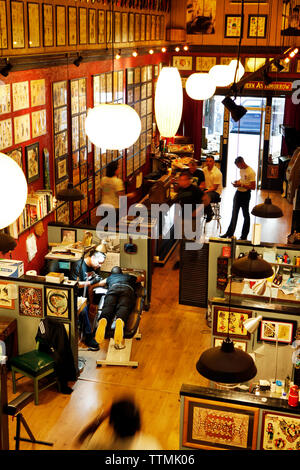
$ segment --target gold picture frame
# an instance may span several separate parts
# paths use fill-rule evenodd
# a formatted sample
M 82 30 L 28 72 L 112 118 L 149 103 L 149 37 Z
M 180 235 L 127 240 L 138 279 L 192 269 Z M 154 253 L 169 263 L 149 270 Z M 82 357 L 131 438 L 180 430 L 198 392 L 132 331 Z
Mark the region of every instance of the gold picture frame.
M 79 43 L 80 45 L 84 45 L 87 44 L 87 8 L 81 7 L 79 9 Z
M 103 10 L 98 10 L 98 43 L 101 44 L 105 42 L 105 11 Z
M 0 3 L 0 48 L 3 49 L 7 49 L 8 47 L 8 38 L 7 21 L 7 17 L 6 4 L 5 0 L 1 0 Z
M 52 47 L 54 44 L 54 33 L 53 29 L 54 24 L 53 19 L 53 5 L 44 3 L 43 6 L 43 41 L 44 47 Z
M 122 12 L 122 16 L 121 20 L 122 26 L 122 43 L 127 43 L 128 41 L 128 16 L 127 12 Z
M 66 44 L 66 7 L 61 5 L 56 5 L 56 46 L 65 46 Z
M 12 41 L 12 48 L 16 49 L 19 48 L 25 48 L 25 37 L 24 14 L 24 1 L 12 0 L 11 3 L 11 19 Z
M 91 8 L 89 8 L 89 17 L 88 15 L 89 21 L 89 25 L 88 29 L 89 33 L 89 44 L 96 44 L 96 40 L 97 36 L 96 31 L 96 10 Z
M 40 47 L 40 7 L 39 3 L 29 2 L 27 4 L 28 30 L 28 44 L 30 48 L 36 48 Z
M 77 8 L 72 6 L 68 6 L 68 39 L 69 45 L 77 45 Z
M 121 12 L 115 12 L 114 15 L 114 42 L 116 43 L 120 43 L 121 41 Z
M 135 35 L 134 32 L 134 24 L 135 20 L 134 13 L 129 13 L 128 18 L 128 41 L 130 42 L 134 42 Z

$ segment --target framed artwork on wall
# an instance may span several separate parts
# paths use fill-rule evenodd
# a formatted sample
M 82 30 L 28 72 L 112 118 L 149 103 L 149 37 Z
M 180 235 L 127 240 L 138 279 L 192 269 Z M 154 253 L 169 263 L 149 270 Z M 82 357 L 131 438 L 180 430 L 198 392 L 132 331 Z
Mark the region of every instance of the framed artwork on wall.
M 243 32 L 242 29 L 242 16 L 240 15 L 225 15 L 225 38 L 233 38 L 240 37 Z
M 12 40 L 12 48 L 25 48 L 25 36 L 24 13 L 24 4 L 22 1 L 12 0 L 11 3 L 11 18 Z
M 114 40 L 116 43 L 120 43 L 122 38 L 121 35 L 121 13 L 119 12 L 115 12 L 114 15 Z
M 292 343 L 297 326 L 297 322 L 293 321 L 287 321 L 271 319 L 262 319 L 259 325 L 257 336 L 257 340 L 259 341 L 276 342 L 278 339 L 278 343 L 290 344 Z
M 14 134 L 15 144 L 17 144 L 28 141 L 31 137 L 30 128 L 30 114 L 25 114 L 20 116 L 14 117 Z
M 125 12 L 123 12 L 122 15 L 122 42 L 124 43 L 128 42 L 128 14 Z
M 266 36 L 267 24 L 267 15 L 248 15 L 248 38 L 265 38 Z
M 1 0 L 0 3 L 0 48 L 5 50 L 8 46 L 7 29 L 7 19 L 6 4 L 5 0 Z
M 240 349 L 245 352 L 247 351 L 247 342 L 245 341 L 233 341 L 234 346 L 236 349 Z M 214 338 L 214 347 L 221 347 L 222 343 L 223 343 L 223 339 L 219 338 Z
M 27 9 L 28 31 L 28 44 L 30 48 L 33 48 L 40 47 L 40 7 L 38 3 L 33 3 L 29 2 L 31 3 L 27 3 Z
M 98 10 L 98 43 L 100 44 L 105 42 L 105 14 L 104 10 Z
M 300 450 L 300 418 L 287 414 L 263 411 L 262 416 L 261 450 L 276 450 Z
M 135 23 L 134 13 L 129 13 L 128 26 L 128 40 L 129 42 L 133 42 L 135 37 L 134 30 L 134 21 Z
M 10 84 L 2 84 L 4 85 L 0 85 L 0 115 L 6 114 L 11 112 L 11 91 Z
M 209 72 L 210 69 L 215 65 L 216 65 L 216 57 L 196 57 L 196 71 L 203 72 Z
M 15 160 L 18 165 L 23 169 L 22 152 L 22 147 L 20 147 L 6 152 L 6 155 L 10 156 L 13 160 Z
M 89 33 L 89 44 L 96 44 L 96 10 L 90 8 L 89 11 L 89 29 L 88 27 Z
M 110 11 L 106 11 L 106 41 L 107 43 L 111 43 L 112 41 L 113 28 L 112 21 L 112 12 Z
M 45 315 L 49 317 L 54 317 L 58 319 L 69 319 L 69 312 L 71 311 L 70 306 L 70 292 L 66 289 L 45 287 Z
M 19 286 L 19 314 L 24 316 L 35 317 L 39 318 L 43 317 L 43 289 L 41 288 L 33 287 Z
M 68 37 L 69 45 L 76 45 L 77 43 L 77 8 L 75 7 L 69 6 L 68 9 Z
M 228 336 L 228 327 L 229 329 L 229 333 L 231 337 L 245 339 L 250 339 L 250 333 L 244 328 L 243 323 L 247 319 L 252 317 L 252 313 L 253 312 L 230 308 L 230 313 L 228 307 L 215 306 L 214 308 L 213 335 L 218 336 Z
M 39 148 L 39 142 L 30 145 L 25 148 L 26 173 L 27 180 L 29 184 L 38 179 L 39 179 L 40 175 L 40 171 Z
M 17 82 L 12 84 L 13 106 L 13 112 L 28 108 L 29 106 L 29 83 L 28 81 L 25 81 L 21 82 Z
M 65 46 L 66 44 L 66 7 L 64 6 L 56 5 L 56 45 L 59 46 Z
M 83 44 L 81 45 L 87 44 L 87 9 L 82 7 L 81 7 L 79 9 L 79 44 Z
M 141 41 L 145 41 L 146 35 L 146 16 L 145 14 L 141 14 L 140 29 L 140 39 Z
M 151 15 L 146 15 L 146 41 L 149 41 L 151 38 Z
M 43 4 L 43 42 L 45 47 L 49 47 L 54 45 L 53 18 L 53 6 L 49 4 Z
M 77 232 L 76 230 L 68 229 L 61 229 L 61 242 L 64 243 L 75 243 L 77 240 Z
M 30 84 L 31 96 L 31 107 L 40 106 L 46 105 L 45 81 L 45 79 L 39 79 L 37 80 L 31 80 Z
M 31 117 L 32 125 L 32 138 L 35 138 L 46 134 L 47 130 L 46 123 L 46 111 L 45 109 L 37 111 L 33 112 L 32 113 Z
M 10 283 L 4 281 L 0 281 L 0 308 L 14 309 L 15 307 L 15 300 L 10 298 L 9 293 L 9 287 Z
M 0 150 L 10 147 L 13 145 L 12 132 L 12 120 L 10 119 L 7 119 L 0 121 Z M 15 144 L 19 143 L 16 138 L 16 135 L 15 138 Z
M 140 15 L 141 14 L 137 13 L 135 15 L 135 23 L 134 30 L 135 30 L 134 34 L 134 38 L 135 42 L 141 41 L 140 40 Z
M 56 213 L 56 221 L 69 226 L 70 220 L 69 203 L 63 203 L 57 208 Z M 69 181 L 67 180 L 66 180 L 67 182 Z
M 183 427 L 182 446 L 199 449 L 240 450 L 255 450 L 257 437 L 259 412 L 258 408 L 247 406 L 197 398 L 188 397 L 184 397 L 184 410 Z
M 67 155 L 60 157 L 55 161 L 56 181 L 59 182 L 65 179 L 65 178 L 68 174 L 68 166 Z
M 173 56 L 173 67 L 175 67 L 179 70 L 192 70 L 192 66 L 193 60 L 192 56 L 188 57 L 182 56 Z

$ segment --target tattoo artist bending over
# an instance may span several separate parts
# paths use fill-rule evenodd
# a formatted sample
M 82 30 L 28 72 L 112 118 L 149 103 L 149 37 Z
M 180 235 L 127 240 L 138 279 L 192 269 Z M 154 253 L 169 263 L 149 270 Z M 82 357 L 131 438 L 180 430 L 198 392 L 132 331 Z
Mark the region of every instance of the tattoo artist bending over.
M 104 341 L 107 324 L 112 322 L 115 316 L 117 317 L 114 336 L 115 345 L 121 346 L 123 339 L 124 327 L 130 313 L 135 305 L 136 299 L 135 289 L 138 283 L 143 280 L 143 276 L 136 277 L 135 275 L 123 274 L 121 267 L 116 266 L 112 268 L 110 276 L 100 282 L 98 285 L 109 288 L 105 296 L 101 317 L 95 336 L 98 344 Z

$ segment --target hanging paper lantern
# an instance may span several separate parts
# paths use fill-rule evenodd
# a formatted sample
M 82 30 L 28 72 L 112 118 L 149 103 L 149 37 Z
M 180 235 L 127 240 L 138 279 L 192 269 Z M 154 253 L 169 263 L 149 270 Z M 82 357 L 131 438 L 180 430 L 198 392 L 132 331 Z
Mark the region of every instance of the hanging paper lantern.
M 27 191 L 28 191 L 26 178 L 20 166 L 10 157 L 0 152 L 0 199 L 1 203 L 0 214 L 0 229 L 5 228 L 16 220 L 22 212 L 25 206 L 27 197 Z
M 210 69 L 209 74 L 209 75 L 214 82 L 217 87 L 223 87 L 227 86 L 231 83 L 233 82 L 232 72 L 232 68 L 231 68 L 227 65 L 215 65 Z
M 163 67 L 158 77 L 155 96 L 155 112 L 156 122 L 161 136 L 166 137 L 174 137 L 180 124 L 182 114 L 183 102 L 183 95 L 181 78 L 177 68 L 175 67 Z
M 194 73 L 189 76 L 186 82 L 186 91 L 189 96 L 193 99 L 198 100 L 204 100 L 208 99 L 213 96 L 216 90 L 216 86 L 214 82 L 211 78 L 208 73 Z
M 141 131 L 141 119 L 133 108 L 125 104 L 101 104 L 89 109 L 85 124 L 86 133 L 90 141 L 96 146 L 100 148 L 104 151 L 107 149 L 114 150 L 121 150 L 132 146 L 137 140 Z
M 233 82 L 235 77 L 235 82 L 238 82 L 243 76 L 245 72 L 245 70 L 243 66 L 239 60 L 238 67 L 237 66 L 237 60 L 232 60 L 229 65 L 233 72 L 232 78 L 232 82 Z M 236 74 L 236 78 L 235 76 Z

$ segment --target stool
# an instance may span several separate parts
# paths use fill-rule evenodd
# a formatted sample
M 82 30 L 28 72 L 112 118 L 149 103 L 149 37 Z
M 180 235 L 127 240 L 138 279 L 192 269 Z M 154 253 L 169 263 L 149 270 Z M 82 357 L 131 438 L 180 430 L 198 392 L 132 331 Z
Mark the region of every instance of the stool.
M 217 226 L 220 232 L 221 232 L 221 225 L 220 221 L 221 217 L 220 212 L 220 201 L 213 203 L 211 203 L 212 209 L 214 214 L 212 220 L 217 220 Z
M 60 391 L 60 386 L 57 378 L 52 383 L 48 384 L 42 388 L 39 388 L 39 381 L 43 378 L 51 374 L 55 373 L 55 364 L 51 356 L 37 349 L 14 357 L 10 361 L 12 375 L 13 387 L 13 393 L 16 394 L 16 382 L 22 378 L 27 377 L 33 380 L 34 384 L 34 399 L 35 405 L 38 405 L 39 399 L 39 392 L 51 386 L 56 382 Z M 16 372 L 23 375 L 17 379 L 16 377 Z

